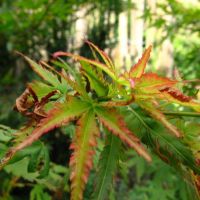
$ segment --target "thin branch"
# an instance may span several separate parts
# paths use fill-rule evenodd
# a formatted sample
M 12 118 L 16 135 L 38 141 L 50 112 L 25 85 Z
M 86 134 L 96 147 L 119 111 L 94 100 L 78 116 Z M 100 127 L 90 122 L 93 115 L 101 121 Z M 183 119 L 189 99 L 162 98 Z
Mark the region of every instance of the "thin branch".
M 195 117 L 200 117 L 200 113 L 192 112 L 163 112 L 163 114 L 167 115 L 180 116 Z

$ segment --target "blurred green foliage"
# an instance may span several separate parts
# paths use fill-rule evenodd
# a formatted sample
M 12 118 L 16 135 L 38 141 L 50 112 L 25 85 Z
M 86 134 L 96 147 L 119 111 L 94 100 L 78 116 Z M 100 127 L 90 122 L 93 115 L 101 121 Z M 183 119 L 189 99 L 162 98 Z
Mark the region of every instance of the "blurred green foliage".
M 200 60 L 200 24 L 200 5 L 198 1 L 194 4 L 192 4 L 193 1 L 186 2 L 182 1 L 172 0 L 165 1 L 161 1 L 157 3 L 157 9 L 155 13 L 147 6 L 143 16 L 149 24 L 148 28 L 154 27 L 162 30 L 162 36 L 159 40 L 155 41 L 156 45 L 160 46 L 165 39 L 169 39 L 172 42 L 173 48 L 174 67 L 177 67 L 180 72 L 183 79 L 186 80 L 200 80 L 200 66 L 199 68 Z M 194 90 L 195 86 L 200 84 L 197 82 L 195 83 L 191 83 L 186 86 L 184 90 L 191 95 L 197 94 L 197 90 Z

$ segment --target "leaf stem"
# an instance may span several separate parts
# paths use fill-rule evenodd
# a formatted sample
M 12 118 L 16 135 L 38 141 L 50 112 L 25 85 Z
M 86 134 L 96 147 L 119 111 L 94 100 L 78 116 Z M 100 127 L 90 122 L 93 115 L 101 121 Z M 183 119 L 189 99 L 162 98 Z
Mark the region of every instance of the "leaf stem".
M 139 120 L 144 126 L 145 128 L 150 129 L 151 129 L 143 120 L 140 116 L 132 107 L 128 106 L 128 108 Z
M 180 116 L 195 117 L 200 117 L 200 113 L 190 112 L 163 112 L 163 114 L 167 115 Z

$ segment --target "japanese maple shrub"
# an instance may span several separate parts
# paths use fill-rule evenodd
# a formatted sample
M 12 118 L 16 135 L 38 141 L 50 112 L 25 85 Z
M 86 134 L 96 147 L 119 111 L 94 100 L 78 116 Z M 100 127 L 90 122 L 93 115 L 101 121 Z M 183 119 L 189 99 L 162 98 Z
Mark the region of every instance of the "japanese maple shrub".
M 171 158 L 178 165 L 184 166 L 195 176 L 200 173 L 195 152 L 184 140 L 185 134 L 168 120 L 164 113 L 167 111 L 163 105 L 167 104 L 178 104 L 182 106 L 190 108 L 200 113 L 200 106 L 199 102 L 181 93 L 178 88 L 179 81 L 160 76 L 154 73 L 145 73 L 145 69 L 152 47 L 150 46 L 145 50 L 140 60 L 129 71 L 119 74 L 110 58 L 101 50 L 87 40 L 95 59 L 93 60 L 77 55 L 64 52 L 56 52 L 54 55 L 54 60 L 53 64 L 62 67 L 61 72 L 43 62 L 37 63 L 25 56 L 24 57 L 34 71 L 41 77 L 43 81 L 34 81 L 28 84 L 26 89 L 22 95 L 17 99 L 15 109 L 28 118 L 27 124 L 15 133 L 12 146 L 1 161 L 1 167 L 8 163 L 16 153 L 30 145 L 51 130 L 68 124 L 73 121 L 76 123 L 76 130 L 72 140 L 70 148 L 73 152 L 70 159 L 71 200 L 78 200 L 83 199 L 83 193 L 91 170 L 93 166 L 93 159 L 95 152 L 95 148 L 98 144 L 97 140 L 99 137 L 106 142 L 99 163 L 99 176 L 95 189 L 94 199 L 105 199 L 107 187 L 113 174 L 112 171 L 115 167 L 119 158 L 118 153 L 118 149 L 120 140 L 126 145 L 134 150 L 148 162 L 152 161 L 150 150 L 158 155 L 162 159 L 167 157 L 167 162 L 171 164 Z M 125 121 L 126 113 L 137 116 L 146 128 L 149 127 L 134 110 L 134 103 L 139 106 L 153 118 L 161 123 L 169 135 L 161 133 L 156 135 L 148 136 L 152 142 L 148 142 L 144 138 L 141 143 L 140 137 L 136 136 L 129 128 Z M 58 58 L 64 56 L 70 57 L 80 64 L 78 67 L 70 67 L 60 58 Z M 171 140 L 166 139 L 170 136 Z

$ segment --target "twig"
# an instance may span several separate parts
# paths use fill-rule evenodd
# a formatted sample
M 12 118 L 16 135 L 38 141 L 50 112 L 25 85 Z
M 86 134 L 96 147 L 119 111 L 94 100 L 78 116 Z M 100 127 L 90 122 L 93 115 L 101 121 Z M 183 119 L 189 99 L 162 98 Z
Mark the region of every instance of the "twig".
M 196 117 L 200 117 L 200 113 L 192 112 L 163 112 L 163 114 L 168 115 L 181 116 Z

